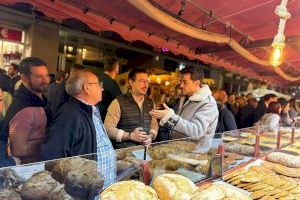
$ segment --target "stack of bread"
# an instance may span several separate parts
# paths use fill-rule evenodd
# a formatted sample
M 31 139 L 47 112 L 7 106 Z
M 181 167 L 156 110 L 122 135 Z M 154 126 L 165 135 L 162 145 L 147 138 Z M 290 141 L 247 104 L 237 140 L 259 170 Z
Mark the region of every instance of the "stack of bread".
M 100 194 L 100 198 L 98 199 L 105 200 L 159 200 L 159 199 L 156 193 L 151 187 L 147 186 L 140 182 L 136 181 L 123 181 L 113 184 L 106 189 Z
M 244 169 L 224 176 L 224 179 L 231 184 L 238 187 L 246 190 L 253 193 L 251 193 L 252 199 L 300 199 L 300 185 L 296 182 L 291 180 L 285 176 L 279 175 L 274 171 L 272 169 L 273 165 L 271 162 L 271 166 L 265 161 L 262 166 L 251 166 L 248 170 Z

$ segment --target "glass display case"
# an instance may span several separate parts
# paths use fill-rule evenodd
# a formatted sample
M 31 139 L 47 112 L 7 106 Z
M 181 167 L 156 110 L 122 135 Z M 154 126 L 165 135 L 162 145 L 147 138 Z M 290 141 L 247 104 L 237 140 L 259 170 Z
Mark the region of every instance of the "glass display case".
M 103 190 L 104 176 L 97 171 L 97 165 L 102 164 L 96 162 L 97 154 L 87 154 L 89 155 L 84 155 L 36 163 L 8 167 L 0 169 L 0 199 L 58 199 L 79 199 L 77 200 L 93 199 Z M 116 182 L 129 179 L 143 181 L 143 169 L 138 159 L 128 156 L 125 161 L 121 162 L 122 157 L 119 154 L 117 150 L 118 159 L 115 163 L 117 167 L 116 174 Z
M 272 151 L 276 150 L 278 146 L 278 141 L 273 132 L 270 132 L 264 127 L 259 126 L 222 133 L 216 133 L 215 138 L 211 140 L 209 152 L 201 152 L 197 151 L 197 145 L 200 139 L 196 137 L 153 143 L 148 149 L 141 145 L 129 148 L 119 149 L 115 151 L 117 156 L 116 165 L 117 166 L 115 182 L 126 180 L 137 180 L 146 184 L 152 185 L 154 178 L 162 174 L 179 174 L 188 178 L 196 184 L 221 175 L 224 170 L 233 169 L 241 164 L 253 161 L 258 157 Z M 9 167 L 0 169 L 0 199 L 20 199 L 25 199 L 32 195 L 36 197 L 42 197 L 49 194 L 54 199 L 92 199 L 103 190 L 103 176 L 97 172 L 96 154 L 85 155 L 48 161 L 23 165 Z M 277 135 L 282 135 L 281 140 L 284 145 L 291 142 L 291 129 L 284 127 L 278 129 Z

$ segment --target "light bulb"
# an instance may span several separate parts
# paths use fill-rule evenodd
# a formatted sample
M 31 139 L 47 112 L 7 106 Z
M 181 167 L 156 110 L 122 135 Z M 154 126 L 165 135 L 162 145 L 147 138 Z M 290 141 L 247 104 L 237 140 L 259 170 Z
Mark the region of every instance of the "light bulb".
M 158 77 L 157 76 L 156 81 L 159 85 L 161 83 L 161 79 L 162 78 Z
M 283 44 L 276 44 L 272 45 L 273 49 L 270 57 L 270 61 L 269 61 L 271 65 L 275 67 L 280 65 L 282 63 L 283 59 L 283 49 L 285 45 Z

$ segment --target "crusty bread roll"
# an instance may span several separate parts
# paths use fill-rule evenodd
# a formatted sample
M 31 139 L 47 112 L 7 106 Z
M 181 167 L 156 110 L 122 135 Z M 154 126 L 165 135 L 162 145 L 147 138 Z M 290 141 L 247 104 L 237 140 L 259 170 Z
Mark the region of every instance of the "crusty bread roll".
M 157 195 L 156 193 L 151 187 L 147 186 L 140 182 L 136 181 L 122 181 L 114 184 L 109 187 L 102 192 L 99 199 L 104 200 L 159 200 Z
M 299 168 L 300 168 L 300 157 L 284 153 L 278 152 L 272 152 L 267 155 L 267 160 L 276 163 L 281 164 L 288 167 Z
M 164 174 L 155 178 L 153 185 L 154 185 L 154 188 L 158 195 L 160 199 L 161 200 L 190 200 L 192 196 L 192 195 L 196 190 L 197 189 L 193 182 L 189 179 L 181 175 L 175 174 Z
M 21 191 L 21 195 L 22 199 L 31 200 L 35 199 L 62 200 L 71 200 L 73 199 L 69 194 L 68 195 L 64 189 L 64 185 L 59 183 L 59 182 L 52 178 L 50 172 L 46 171 L 40 171 L 42 172 L 35 173 L 27 182 L 23 184 Z
M 224 185 L 219 185 L 213 184 L 213 185 L 204 190 L 199 190 L 195 193 L 194 194 L 191 200 L 219 200 L 223 199 L 238 200 L 251 200 L 251 198 L 240 192 Z

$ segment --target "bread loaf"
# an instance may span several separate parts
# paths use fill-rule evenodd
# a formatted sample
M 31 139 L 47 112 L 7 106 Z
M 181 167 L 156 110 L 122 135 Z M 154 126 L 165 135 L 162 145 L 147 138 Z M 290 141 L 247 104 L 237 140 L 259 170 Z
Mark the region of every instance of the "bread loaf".
M 72 196 L 81 198 L 86 199 L 91 199 L 102 189 L 103 185 L 103 177 L 98 173 L 97 168 L 97 163 L 93 160 L 77 157 L 69 158 L 62 159 L 56 162 L 54 166 L 51 167 L 52 171 L 52 177 L 58 181 L 65 184 L 65 190 Z
M 33 175 L 27 182 L 23 184 L 21 191 L 21 195 L 22 199 L 29 200 L 37 199 L 58 200 L 72 200 L 73 198 L 69 195 L 68 195 L 64 189 L 64 185 L 60 184 L 59 182 L 52 178 L 50 172 L 46 171 L 42 171 Z
M 254 148 L 253 146 L 245 145 L 240 144 L 235 142 L 229 142 L 231 143 L 226 143 L 225 146 L 225 152 L 228 152 L 235 153 L 243 155 L 250 156 L 254 154 Z
M 300 168 L 300 157 L 284 153 L 278 152 L 272 152 L 267 155 L 267 160 L 276 163 L 281 164 L 288 167 L 299 168 Z
M 122 181 L 112 185 L 106 189 L 100 194 L 100 198 L 98 199 L 105 200 L 159 200 L 157 195 L 156 193 L 151 187 L 147 186 L 140 182 L 136 181 Z
M 160 199 L 161 200 L 190 200 L 193 194 L 196 190 L 197 189 L 193 182 L 189 179 L 181 175 L 175 174 L 164 174 L 155 178 L 153 185 L 154 185 L 154 188 L 158 195 Z
M 201 191 L 202 190 L 199 190 L 193 195 L 191 200 L 218 200 L 222 199 L 239 200 L 251 200 L 251 198 L 242 193 L 227 186 L 219 184 L 213 184 L 213 185 L 206 189 Z
M 20 195 L 12 189 L 3 189 L 5 190 L 0 190 L 0 200 L 22 200 Z

